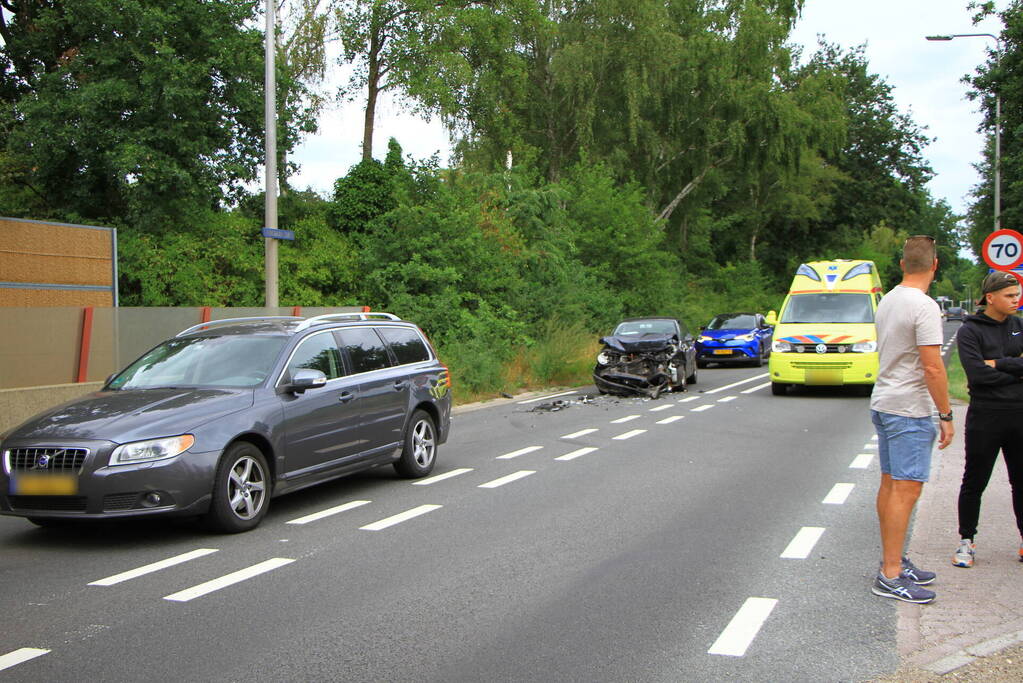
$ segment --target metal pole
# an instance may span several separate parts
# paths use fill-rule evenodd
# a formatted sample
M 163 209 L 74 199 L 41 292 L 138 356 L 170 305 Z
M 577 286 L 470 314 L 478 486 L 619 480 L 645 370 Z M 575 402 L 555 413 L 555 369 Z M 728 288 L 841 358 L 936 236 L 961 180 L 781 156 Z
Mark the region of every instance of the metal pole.
M 275 27 L 276 0 L 266 0 L 265 73 L 265 228 L 277 229 L 277 159 L 276 142 Z M 278 307 L 278 247 L 277 240 L 272 238 L 264 238 L 265 258 L 265 307 L 272 308 Z

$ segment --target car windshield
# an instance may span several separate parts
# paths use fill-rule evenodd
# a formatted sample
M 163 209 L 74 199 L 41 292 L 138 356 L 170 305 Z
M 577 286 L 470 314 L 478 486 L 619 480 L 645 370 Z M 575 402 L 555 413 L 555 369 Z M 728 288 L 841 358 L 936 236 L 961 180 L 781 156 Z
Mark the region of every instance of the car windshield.
M 288 339 L 282 336 L 225 335 L 176 338 L 166 341 L 150 351 L 116 376 L 106 387 L 113 390 L 148 389 L 184 386 L 195 387 L 254 386 L 261 383 L 271 371 L 275 360 Z
M 642 320 L 640 321 L 629 321 L 620 323 L 614 331 L 613 336 L 628 336 L 644 334 L 661 334 L 668 335 L 675 334 L 675 327 L 673 322 L 669 320 Z
M 707 329 L 716 330 L 747 330 L 756 328 L 756 323 L 755 316 L 750 314 L 722 314 L 715 317 L 709 324 Z
M 784 323 L 873 323 L 874 317 L 869 294 L 843 293 L 809 293 L 792 295 L 780 321 Z

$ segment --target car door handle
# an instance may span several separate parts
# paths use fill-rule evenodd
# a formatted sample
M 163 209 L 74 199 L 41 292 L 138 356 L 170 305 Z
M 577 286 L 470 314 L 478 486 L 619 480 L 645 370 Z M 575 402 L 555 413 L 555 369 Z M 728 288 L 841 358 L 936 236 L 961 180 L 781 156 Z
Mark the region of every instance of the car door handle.
M 354 392 L 342 392 L 338 398 L 339 402 L 345 403 L 353 399 L 355 395 Z
M 401 380 L 396 380 L 393 386 L 395 390 L 401 390 L 407 387 L 408 385 L 407 381 Z

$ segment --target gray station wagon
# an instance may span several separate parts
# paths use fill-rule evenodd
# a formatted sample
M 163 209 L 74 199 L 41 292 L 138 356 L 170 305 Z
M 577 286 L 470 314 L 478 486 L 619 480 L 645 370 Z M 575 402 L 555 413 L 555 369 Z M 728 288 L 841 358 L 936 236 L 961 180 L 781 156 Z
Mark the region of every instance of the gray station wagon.
M 163 342 L 107 381 L 102 390 L 38 415 L 8 433 L 1 442 L 0 514 L 23 516 L 40 526 L 72 519 L 95 519 L 163 515 L 202 516 L 211 528 L 226 532 L 241 532 L 259 525 L 272 497 L 375 466 L 392 464 L 401 476 L 421 477 L 433 470 L 438 446 L 447 439 L 450 423 L 450 375 L 419 328 L 390 314 L 360 313 L 319 316 L 307 319 L 292 317 L 235 318 L 196 325 Z

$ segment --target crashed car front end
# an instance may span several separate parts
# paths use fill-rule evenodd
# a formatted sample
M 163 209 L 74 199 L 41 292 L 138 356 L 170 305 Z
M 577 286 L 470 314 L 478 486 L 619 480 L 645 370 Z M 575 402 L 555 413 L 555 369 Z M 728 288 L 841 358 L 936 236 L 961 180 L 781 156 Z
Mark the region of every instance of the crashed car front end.
M 639 335 L 603 337 L 600 341 L 604 346 L 598 355 L 593 377 L 596 386 L 601 392 L 622 395 L 638 395 L 656 398 L 664 391 L 685 387 L 685 374 L 680 346 L 676 336 L 660 334 L 643 334 Z

